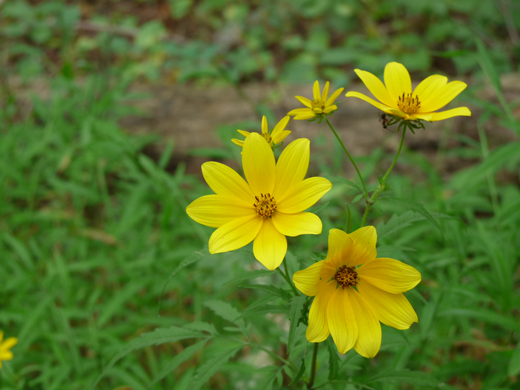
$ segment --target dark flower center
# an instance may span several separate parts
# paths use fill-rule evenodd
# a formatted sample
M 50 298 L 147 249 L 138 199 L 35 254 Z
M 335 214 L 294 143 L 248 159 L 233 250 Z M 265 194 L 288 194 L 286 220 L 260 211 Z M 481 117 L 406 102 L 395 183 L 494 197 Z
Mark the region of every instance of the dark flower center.
M 274 214 L 277 209 L 277 205 L 275 199 L 268 193 L 264 194 L 260 194 L 261 197 L 255 196 L 256 201 L 253 205 L 257 214 L 262 218 L 270 218 Z
M 339 268 L 334 277 L 337 282 L 342 288 L 356 286 L 358 283 L 358 275 L 354 267 L 348 267 L 344 265 Z

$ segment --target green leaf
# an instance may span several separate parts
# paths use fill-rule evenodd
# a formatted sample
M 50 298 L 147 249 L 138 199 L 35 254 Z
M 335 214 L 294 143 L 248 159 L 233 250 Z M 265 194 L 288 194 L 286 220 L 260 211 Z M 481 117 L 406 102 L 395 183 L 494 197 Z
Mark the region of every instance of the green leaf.
M 148 388 L 150 388 L 159 381 L 166 377 L 170 373 L 176 369 L 179 365 L 191 358 L 194 354 L 205 346 L 208 340 L 209 339 L 205 339 L 186 348 L 181 352 L 174 357 L 152 380 Z
M 386 223 L 382 223 L 377 226 L 378 239 L 388 236 L 397 232 L 405 228 L 413 225 L 413 223 L 426 220 L 426 218 L 421 214 L 417 212 L 412 211 L 408 211 L 400 215 L 394 214 Z M 433 216 L 440 218 L 444 218 L 453 219 L 459 221 L 458 219 L 451 216 L 439 213 L 429 213 Z
M 258 290 L 266 292 L 269 294 L 277 296 L 287 301 L 291 301 L 291 294 L 287 291 L 280 288 L 275 287 L 271 285 L 267 285 L 255 284 L 253 285 L 243 285 L 239 287 L 244 288 L 245 288 Z
M 224 319 L 237 325 L 241 328 L 245 327 L 244 321 L 238 317 L 241 317 L 241 313 L 230 304 L 226 302 L 217 300 L 209 300 L 204 303 L 204 305 L 214 312 L 217 315 Z
M 339 370 L 339 365 L 340 361 L 339 359 L 337 350 L 332 340 L 328 340 L 327 344 L 328 348 L 329 356 L 329 372 L 328 379 L 331 380 L 337 379 Z
M 241 274 L 229 280 L 222 284 L 222 286 L 229 284 L 246 280 L 255 279 L 259 277 L 268 276 L 272 275 L 274 271 L 264 270 L 254 270 L 256 271 L 252 271 Z
M 192 390 L 198 390 L 225 364 L 241 349 L 242 349 L 244 345 L 236 346 L 236 344 L 214 355 L 198 368 L 190 384 L 189 389 Z
M 419 203 L 404 198 L 400 198 L 388 197 L 383 199 L 399 203 L 407 208 L 420 214 L 427 220 L 431 223 L 445 236 L 445 231 L 433 217 L 429 211 L 423 206 Z
M 302 314 L 302 310 L 307 297 L 301 295 L 300 296 L 294 297 L 291 300 L 290 308 L 289 313 L 290 327 L 289 331 L 287 349 L 287 354 L 291 351 L 297 326 L 298 326 L 299 320 Z
M 508 376 L 517 376 L 520 372 L 520 347 L 517 347 L 512 356 L 510 361 L 509 362 L 507 372 Z
M 467 317 L 487 323 L 494 325 L 497 325 L 514 332 L 520 333 L 520 325 L 517 320 L 513 318 L 507 317 L 495 311 L 484 309 L 479 308 L 475 309 L 456 308 L 454 309 L 449 309 L 442 311 L 438 314 L 440 316 Z
M 268 305 L 266 306 L 257 308 L 253 310 L 248 310 L 243 312 L 243 314 L 239 317 L 245 317 L 243 318 L 249 317 L 254 315 L 267 314 L 278 314 L 276 313 L 287 314 L 288 310 L 287 306 L 283 305 Z
M 168 342 L 174 342 L 188 338 L 207 337 L 207 335 L 199 332 L 174 326 L 167 328 L 159 328 L 151 332 L 144 333 L 139 337 L 132 340 L 121 348 L 119 351 L 110 361 L 105 367 L 92 386 L 93 389 L 100 380 L 115 363 L 125 356 L 135 350 L 148 346 L 162 344 Z
M 405 369 L 401 370 L 387 371 L 379 373 L 369 378 L 365 383 L 394 381 L 401 383 L 402 382 L 422 387 L 426 386 L 435 388 L 442 384 L 437 380 L 437 379 L 430 375 L 424 372 L 418 371 L 412 371 Z
M 289 385 L 290 386 L 295 385 L 303 375 L 305 372 L 305 359 L 303 358 L 302 357 L 300 369 Z

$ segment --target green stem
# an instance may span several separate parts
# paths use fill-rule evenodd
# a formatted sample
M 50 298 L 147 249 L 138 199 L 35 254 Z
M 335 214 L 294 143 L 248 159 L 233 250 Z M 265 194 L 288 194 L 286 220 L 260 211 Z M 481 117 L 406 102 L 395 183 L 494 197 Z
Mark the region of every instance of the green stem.
M 355 169 L 363 186 L 365 199 L 368 199 L 368 193 L 362 176 L 355 162 L 351 156 L 335 130 L 328 120 L 325 116 L 325 120 L 334 134 L 336 138 L 339 142 L 343 149 L 345 153 L 351 162 Z
M 312 358 L 311 375 L 310 380 L 307 386 L 307 387 L 309 390 L 313 387 L 314 383 L 316 370 L 317 356 L 318 349 L 319 343 L 314 343 L 313 354 Z
M 282 362 L 288 366 L 293 370 L 295 370 L 295 368 L 293 364 L 289 361 L 277 355 L 273 352 L 268 349 L 261 346 L 255 343 L 250 342 L 248 343 L 251 347 L 258 348 L 267 353 L 274 358 L 281 361 Z
M 365 226 L 369 211 L 371 207 L 376 201 L 379 194 L 382 190 L 390 173 L 393 169 L 396 163 L 402 149 L 404 142 L 407 127 L 403 125 L 402 135 L 398 151 L 391 165 L 381 180 L 379 185 L 372 195 L 370 199 L 366 202 L 366 206 L 361 225 L 361 227 Z
M 285 258 L 283 262 L 284 265 L 285 273 L 278 268 L 276 270 L 279 272 L 289 285 L 293 291 L 295 295 L 295 296 L 299 296 L 299 292 L 298 291 L 288 276 L 288 272 L 286 263 Z

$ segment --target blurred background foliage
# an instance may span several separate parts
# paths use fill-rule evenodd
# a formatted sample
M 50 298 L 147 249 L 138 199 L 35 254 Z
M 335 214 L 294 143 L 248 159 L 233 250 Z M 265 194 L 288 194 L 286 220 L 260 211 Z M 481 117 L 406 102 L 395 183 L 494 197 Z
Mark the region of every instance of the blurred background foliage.
M 0 369 L 0 389 L 190 389 L 302 389 L 310 374 L 310 348 L 304 337 L 305 327 L 284 321 L 291 309 L 281 276 L 262 271 L 248 247 L 230 254 L 208 255 L 207 242 L 212 230 L 189 220 L 184 210 L 193 199 L 211 192 L 200 178 L 186 173 L 186 161 L 174 161 L 173 143 L 163 143 L 155 134 L 130 135 L 120 127 L 120 119 L 136 112 L 127 102 L 144 98 L 127 92 L 132 83 L 191 84 L 209 88 L 226 83 L 310 83 L 319 77 L 345 87 L 355 68 L 369 69 L 379 75 L 388 61 L 401 61 L 417 77 L 439 72 L 453 77 L 486 79 L 495 94 L 485 102 L 475 89 L 465 92 L 467 99 L 479 107 L 475 137 L 444 131 L 434 162 L 416 150 L 405 150 L 398 164 L 400 172 L 391 177 L 392 190 L 384 193 L 370 218 L 378 230 L 378 253 L 410 263 L 423 274 L 423 282 L 408 297 L 418 312 L 420 323 L 403 332 L 383 326 L 383 345 L 377 359 L 363 359 L 353 351 L 340 358 L 329 340 L 320 347 L 317 387 L 328 389 L 520 389 L 520 288 L 518 233 L 520 225 L 520 156 L 518 98 L 506 100 L 500 82 L 500 74 L 519 71 L 520 2 L 512 1 L 474 0 L 456 1 L 308 1 L 208 1 L 24 1 L 0 1 L 0 303 L 0 330 L 21 340 L 13 350 L 15 358 Z M 323 258 L 329 228 L 345 228 L 349 204 L 353 221 L 359 221 L 363 209 L 356 183 L 343 179 L 345 161 L 336 147 L 331 167 L 322 154 L 313 155 L 315 173 L 329 177 L 335 187 L 314 210 L 325 224 L 321 235 L 291 238 L 287 261 L 291 273 Z M 368 156 L 358 156 L 363 173 L 375 189 L 377 177 L 392 159 L 378 144 Z M 500 123 L 509 133 L 510 143 L 491 148 L 493 132 L 488 135 L 488 123 Z M 227 145 L 236 125 L 215 128 Z M 457 157 L 457 172 L 442 171 L 442 160 Z M 238 159 L 240 153 L 232 144 L 218 155 Z M 43 79 L 50 87 L 45 95 L 35 85 Z M 161 141 L 160 154 L 150 153 L 148 146 Z M 29 86 L 29 97 L 18 90 L 19 83 Z M 274 355 L 292 361 L 284 368 Z M 289 385 L 301 373 L 301 381 Z M 453 148 L 447 139 L 458 140 Z

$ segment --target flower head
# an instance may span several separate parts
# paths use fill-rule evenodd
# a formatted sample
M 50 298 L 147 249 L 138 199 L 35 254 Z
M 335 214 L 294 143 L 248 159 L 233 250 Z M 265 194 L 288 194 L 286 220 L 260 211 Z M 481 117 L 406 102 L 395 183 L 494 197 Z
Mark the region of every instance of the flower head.
M 421 274 L 412 267 L 394 259 L 386 258 L 377 258 L 376 246 L 377 236 L 375 228 L 369 225 L 349 234 L 337 229 L 329 230 L 329 251 L 326 259 L 294 274 L 293 280 L 297 288 L 306 295 L 315 297 L 309 313 L 309 322 L 306 334 L 307 340 L 315 343 L 325 341 L 331 333 L 339 352 L 343 354 L 353 348 L 361 355 L 368 358 L 374 357 L 379 352 L 382 336 L 380 322 L 398 329 L 408 329 L 413 322 L 418 322 L 417 315 L 403 293 L 415 287 L 421 280 Z
M 2 366 L 2 361 L 6 361 L 14 359 L 13 358 L 13 353 L 9 350 L 18 343 L 18 339 L 14 337 L 9 338 L 4 341 L 3 340 L 3 331 L 0 331 L 0 369 Z
M 357 97 L 373 105 L 388 114 L 410 121 L 420 120 L 433 121 L 438 121 L 456 116 L 471 116 L 470 110 L 466 107 L 460 107 L 441 112 L 435 112 L 450 102 L 468 86 L 462 81 L 454 81 L 447 83 L 447 78 L 440 75 L 432 75 L 425 79 L 412 91 L 410 75 L 405 67 L 401 63 L 391 62 L 386 65 L 384 74 L 385 85 L 375 76 L 368 72 L 357 69 L 355 71 L 368 89 L 379 102 L 372 99 L 361 93 L 351 91 L 346 93 L 346 97 Z
M 282 262 L 287 250 L 286 236 L 296 236 L 304 234 L 320 234 L 322 229 L 321 220 L 314 214 L 303 211 L 315 204 L 333 186 L 327 179 L 320 177 L 304 179 L 308 168 L 310 153 L 310 142 L 306 139 L 298 139 L 292 142 L 284 149 L 276 164 L 274 155 L 269 145 L 263 137 L 257 133 L 252 133 L 245 139 L 242 155 L 242 163 L 247 182 L 232 169 L 218 162 L 206 162 L 202 167 L 204 178 L 215 194 L 201 197 L 190 204 L 187 208 L 188 215 L 197 222 L 207 226 L 218 228 L 212 235 L 209 241 L 209 253 L 228 252 L 242 247 L 254 240 L 253 251 L 257 260 L 270 270 L 276 269 Z
M 340 95 L 344 88 L 341 88 L 337 90 L 328 98 L 329 90 L 329 82 L 327 81 L 322 94 L 320 92 L 319 82 L 315 81 L 313 88 L 313 101 L 301 96 L 295 96 L 299 101 L 307 107 L 291 110 L 287 115 L 294 116 L 294 120 L 304 120 L 311 119 L 317 116 L 321 116 L 329 114 L 336 110 L 337 106 L 334 103 L 337 97 Z
M 287 136 L 292 132 L 285 129 L 290 119 L 289 115 L 285 117 L 279 121 L 270 134 L 269 135 L 267 119 L 263 115 L 262 122 L 262 132 L 261 134 L 272 148 L 278 144 L 282 143 Z M 242 147 L 244 146 L 244 141 L 236 139 L 232 139 L 232 142 Z M 251 133 L 246 131 L 240 130 L 236 130 L 241 134 L 247 138 Z

